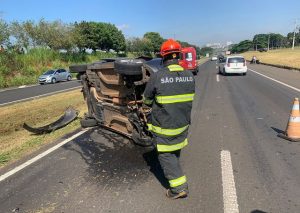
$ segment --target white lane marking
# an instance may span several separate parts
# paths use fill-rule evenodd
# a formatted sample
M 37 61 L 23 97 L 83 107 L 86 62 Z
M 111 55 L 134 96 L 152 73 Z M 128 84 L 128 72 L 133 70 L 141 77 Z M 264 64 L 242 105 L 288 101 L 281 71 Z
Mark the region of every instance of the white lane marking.
M 32 85 L 25 85 L 18 87 L 8 88 L 0 89 L 0 93 L 3 92 L 14 90 L 20 89 L 20 87 L 23 88 L 27 87 L 26 88 L 30 87 L 39 86 L 39 84 L 34 84 Z
M 219 75 L 217 73 L 216 77 L 216 81 L 219 82 L 220 80 L 219 79 Z
M 18 87 L 10 88 L 0 89 L 0 94 L 1 92 L 5 92 L 7 91 L 20 89 L 25 88 L 40 86 L 40 84 L 33 84 L 31 85 L 23 85 Z M 67 83 L 71 83 L 75 81 L 79 82 L 82 80 L 77 80 L 76 78 L 72 78 L 72 81 L 67 81 L 61 82 L 65 84 Z
M 239 213 L 235 184 L 232 166 L 230 152 L 226 150 L 222 150 L 221 153 L 221 163 L 222 175 L 223 195 L 224 209 L 224 213 Z
M 83 87 L 81 86 L 76 86 L 78 87 L 74 87 L 66 89 L 53 92 L 48 93 L 41 95 L 31 97 L 23 99 L 21 99 L 14 101 L 4 103 L 0 104 L 0 106 L 3 106 L 11 104 L 25 101 L 30 100 L 36 99 L 38 98 L 47 96 L 63 92 L 79 88 Z
M 300 89 L 297 88 L 284 83 L 280 81 L 273 78 L 269 77 L 254 70 L 248 68 L 248 70 L 252 71 L 253 72 L 266 78 L 278 83 L 285 86 L 298 92 L 300 92 Z
M 87 131 L 89 130 L 87 129 L 81 131 L 67 139 L 63 141 L 49 149 L 33 158 L 20 165 L 6 173 L 0 176 L 0 182 L 4 180 L 14 174 L 28 166 L 42 158 L 54 151 L 65 144 L 69 142 L 77 137 L 81 135 Z

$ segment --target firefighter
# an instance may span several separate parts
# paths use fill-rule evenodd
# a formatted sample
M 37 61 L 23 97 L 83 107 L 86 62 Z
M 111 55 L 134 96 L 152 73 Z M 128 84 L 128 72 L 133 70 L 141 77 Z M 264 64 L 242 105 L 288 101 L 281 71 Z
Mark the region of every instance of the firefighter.
M 145 89 L 144 96 L 144 103 L 152 107 L 152 109 L 150 117 L 148 121 L 148 130 L 152 132 L 158 155 L 158 159 L 163 170 L 165 176 L 169 182 L 170 187 L 167 191 L 167 197 L 174 199 L 187 197 L 188 193 L 188 186 L 186 177 L 181 168 L 179 160 L 181 149 L 185 147 L 188 143 L 188 129 L 191 122 L 191 117 L 192 103 L 195 91 L 195 83 L 193 73 L 183 69 L 179 64 L 181 45 L 172 39 L 170 39 L 163 43 L 161 47 L 162 63 L 162 67 L 158 72 L 151 74 L 149 81 Z

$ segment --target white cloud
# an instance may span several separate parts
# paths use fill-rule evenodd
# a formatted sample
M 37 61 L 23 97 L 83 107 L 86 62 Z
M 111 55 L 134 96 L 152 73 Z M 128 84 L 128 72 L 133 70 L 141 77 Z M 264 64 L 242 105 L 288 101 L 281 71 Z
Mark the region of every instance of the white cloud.
M 119 25 L 116 27 L 120 30 L 125 30 L 130 28 L 131 27 L 127 24 L 121 24 L 123 25 Z

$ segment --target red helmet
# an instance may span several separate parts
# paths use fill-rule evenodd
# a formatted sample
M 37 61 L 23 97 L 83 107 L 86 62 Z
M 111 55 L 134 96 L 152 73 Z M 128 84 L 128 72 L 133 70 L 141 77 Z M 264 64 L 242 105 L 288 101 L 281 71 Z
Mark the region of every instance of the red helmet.
M 161 51 L 160 52 L 162 56 L 164 56 L 168 54 L 173 53 L 179 52 L 181 51 L 181 47 L 180 43 L 179 43 L 172 39 L 169 39 L 163 43 L 161 47 Z

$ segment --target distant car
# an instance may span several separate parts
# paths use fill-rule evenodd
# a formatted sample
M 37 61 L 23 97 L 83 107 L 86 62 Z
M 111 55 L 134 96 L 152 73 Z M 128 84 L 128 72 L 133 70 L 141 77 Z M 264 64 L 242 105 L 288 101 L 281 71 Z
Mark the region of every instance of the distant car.
M 224 75 L 231 74 L 239 74 L 246 75 L 247 73 L 247 67 L 245 58 L 242 56 L 229 56 L 225 58 L 219 63 L 219 73 Z
M 222 62 L 224 60 L 225 56 L 221 54 L 219 54 L 218 57 L 219 62 Z
M 57 82 L 62 81 L 70 81 L 72 78 L 70 73 L 64 69 L 56 69 L 52 70 L 49 70 L 42 74 L 38 79 L 38 83 L 41 84 L 51 83 L 54 84 Z
M 218 59 L 217 56 L 212 56 L 211 61 L 216 61 Z

